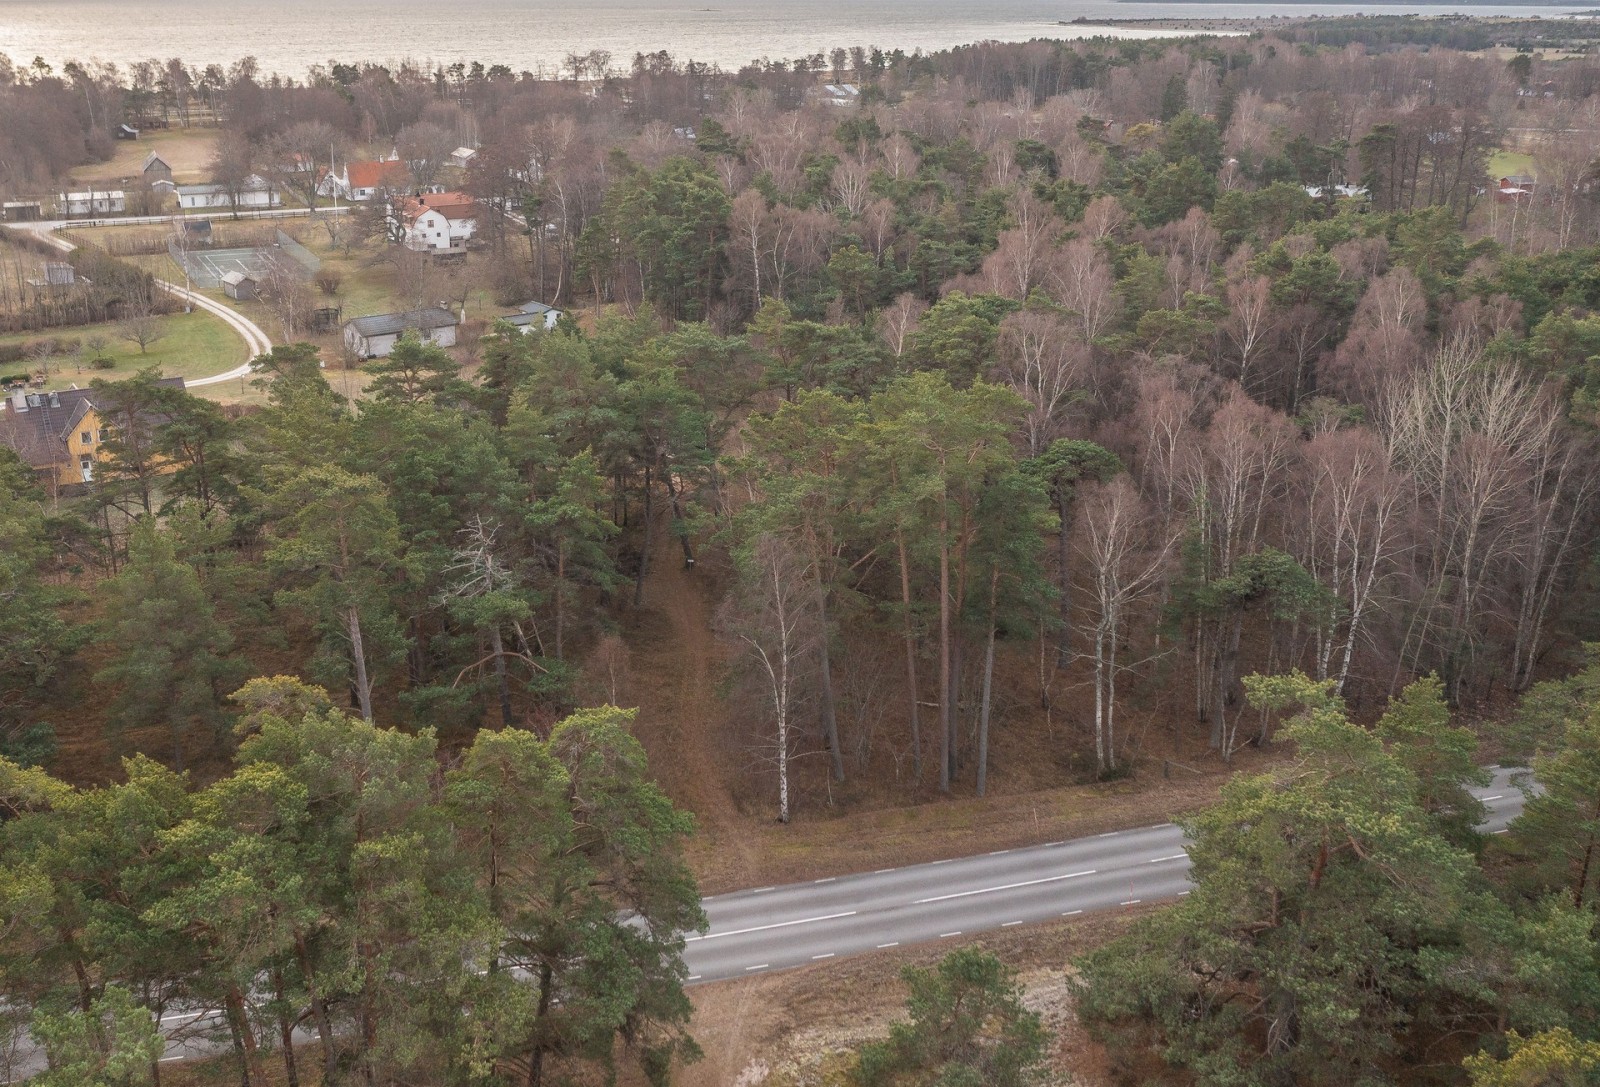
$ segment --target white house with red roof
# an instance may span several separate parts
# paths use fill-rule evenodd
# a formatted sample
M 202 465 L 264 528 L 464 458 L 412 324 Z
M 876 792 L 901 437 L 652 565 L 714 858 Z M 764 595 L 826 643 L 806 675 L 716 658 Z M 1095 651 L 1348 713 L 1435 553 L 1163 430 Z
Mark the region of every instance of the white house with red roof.
M 413 251 L 433 253 L 462 253 L 476 231 L 481 208 L 470 195 L 459 192 L 427 193 L 391 200 L 389 207 L 390 236 Z
M 409 172 L 403 162 L 394 158 L 345 163 L 343 173 L 328 172 L 320 183 L 318 191 L 323 196 L 338 196 L 354 202 L 363 202 L 387 198 L 390 194 L 405 191 L 410 183 Z

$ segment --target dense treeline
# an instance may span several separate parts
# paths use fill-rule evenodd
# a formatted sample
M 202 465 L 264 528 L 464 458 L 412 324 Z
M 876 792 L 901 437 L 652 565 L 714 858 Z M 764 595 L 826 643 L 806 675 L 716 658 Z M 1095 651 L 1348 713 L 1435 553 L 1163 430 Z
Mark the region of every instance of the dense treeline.
M 281 745 L 343 737 L 409 753 L 394 833 L 420 836 L 425 857 L 475 855 L 438 827 L 454 781 L 495 743 L 560 745 L 563 718 L 616 690 L 619 619 L 650 602 L 663 554 L 732 556 L 719 631 L 739 653 L 727 692 L 755 707 L 743 738 L 780 820 L 845 778 L 900 791 L 989 789 L 993 733 L 1033 704 L 1088 778 L 1129 773 L 1142 752 L 1125 710 L 1160 716 L 1170 750 L 1222 759 L 1273 739 L 1283 698 L 1247 700 L 1246 675 L 1305 672 L 1315 715 L 1289 732 L 1305 760 L 1393 815 L 1394 857 L 1458 897 L 1479 887 L 1430 798 L 1406 799 L 1429 773 L 1371 735 L 1344 723 L 1339 698 L 1363 712 L 1392 698 L 1482 709 L 1489 750 L 1520 750 L 1494 709 L 1579 661 L 1593 628 L 1600 287 L 1594 152 L 1587 62 L 1512 64 L 1451 52 L 1333 50 L 1268 40 L 984 45 L 928 57 L 860 50 L 725 73 L 644 55 L 623 75 L 604 56 L 572 57 L 570 81 L 464 66 L 434 71 L 334 64 L 303 82 L 259 78 L 248 63 L 205 77 L 148 66 L 149 109 L 188 79 L 226 122 L 218 170 L 268 169 L 293 188 L 316 174 L 297 167 L 364 144 L 396 148 L 418 185 L 443 179 L 447 152 L 476 135 L 479 152 L 463 181 L 487 207 L 484 235 L 506 301 L 536 295 L 568 311 L 553 332 L 496 327 L 461 356 L 405 339 L 353 403 L 332 391 L 314 347 L 284 345 L 258 361 L 266 407 L 231 413 L 143 376 L 96 390 L 112 439 L 87 497 L 45 496 L 10 456 L 0 467 L 0 741 L 16 765 L 47 762 L 66 691 L 95 690 L 117 742 L 161 757 L 128 764 L 129 784 L 26 803 L 25 827 L 57 828 L 136 787 L 172 795 L 142 851 L 203 813 L 181 769 L 245 789 L 264 749 L 258 709 L 230 697 L 251 677 L 290 670 L 323 685 L 350 713 L 274 709 Z M 459 1032 L 487 1020 L 458 1014 L 473 989 L 437 958 L 442 929 L 397 927 L 393 967 L 338 943 L 339 1015 L 326 1049 L 376 1077 L 386 1030 Z M 250 1067 L 249 1014 L 225 1006 L 280 968 L 286 1020 L 317 1019 L 317 977 L 278 944 L 233 948 L 236 932 L 192 932 L 143 852 L 139 872 L 139 924 L 172 923 L 200 962 L 180 984 L 208 986 Z M 15 1007 L 38 1002 L 64 1038 L 80 1034 L 62 1000 L 99 1023 L 161 998 L 111 947 L 85 944 L 86 996 L 70 958 L 25 949 L 5 977 Z M 1156 962 L 1163 1004 L 1107 990 L 1108 1020 L 1193 1024 L 1193 1049 L 1242 1069 L 1252 1059 L 1204 1034 L 1235 1020 L 1191 1016 L 1185 968 L 1204 969 L 1209 944 L 1192 960 Z M 130 94 L 119 73 L 56 76 L 35 68 L 0 81 L 0 95 L 50 95 L 75 117 Z M 1383 899 L 1377 873 L 1353 862 L 1352 887 L 1388 912 L 1367 927 L 1441 970 L 1477 968 L 1406 930 L 1423 898 Z M 1534 135 L 1540 179 L 1530 194 L 1497 197 L 1487 164 L 1513 127 Z M 405 893 L 495 899 L 483 871 L 445 865 L 406 876 Z M 1328 1054 L 1290 1016 L 1261 1075 L 1287 1076 Z M 1396 1035 L 1392 1000 L 1439 995 L 1413 979 L 1352 1013 Z M 861 81 L 856 107 L 812 100 L 820 74 Z M 635 1024 L 602 1015 L 570 1055 Z M 1447 1008 L 1482 1036 L 1482 993 Z M 406 1018 L 391 987 L 438 985 Z M 16 884 L 51 918 L 46 886 L 24 871 Z M 674 1045 L 678 1003 L 649 1003 Z M 520 1040 L 550 1037 L 521 1004 Z M 1239 803 L 1279 795 L 1259 782 L 1237 786 Z M 54 180 L 62 166 L 0 155 Z M 539 1061 L 528 1045 L 483 1059 Z M 548 745 L 529 759 L 575 767 Z M 454 1062 L 460 1047 L 413 1056 Z
M 1486 812 L 1467 787 L 1488 783 L 1473 734 L 1453 724 L 1437 680 L 1422 680 L 1403 691 L 1371 730 L 1352 724 L 1332 685 L 1303 676 L 1250 677 L 1251 698 L 1264 710 L 1294 714 L 1284 733 L 1296 743 L 1296 760 L 1277 772 L 1234 779 L 1217 806 L 1187 823 L 1196 889 L 1179 904 L 1086 958 L 1077 983 L 1081 1017 L 1112 1053 L 1118 1082 L 1150 1082 L 1146 1061 L 1153 1053 L 1197 1084 L 1461 1083 L 1463 1062 L 1475 1087 L 1509 1084 L 1579 1084 L 1593 1082 L 1600 1001 L 1600 947 L 1595 943 L 1600 739 L 1595 664 L 1572 679 L 1541 684 L 1522 702 L 1512 751 L 1534 755 L 1526 809 L 1503 836 L 1486 840 L 1473 829 Z
M 486 731 L 444 771 L 431 730 L 408 734 L 363 723 L 334 708 L 324 691 L 282 677 L 254 680 L 240 691 L 239 744 L 232 773 L 197 791 L 186 777 L 142 756 L 126 761 L 124 783 L 78 791 L 40 772 L 0 761 L 0 834 L 6 859 L 0 890 L 8 927 L 0 958 L 9 1020 L 28 1012 L 51 1067 L 31 1082 L 47 1085 L 154 1082 L 166 1045 L 155 1017 L 184 1024 L 167 1036 L 230 1042 L 241 1083 L 300 1082 L 298 1044 L 315 1038 L 323 1083 L 563 1083 L 582 1068 L 614 1068 L 620 1055 L 639 1063 L 652 1083 L 665 1084 L 674 1060 L 698 1054 L 684 1031 L 690 1008 L 681 988 L 683 934 L 703 924 L 694 883 L 676 855 L 692 824 L 648 781 L 643 752 L 627 730 L 628 712 L 607 708 L 575 714 L 543 737 L 526 730 Z M 268 1079 L 268 1062 L 281 1065 L 284 1080 Z
M 345 411 L 299 348 L 267 361 L 273 405 L 244 424 L 138 381 L 111 395 L 127 424 L 74 539 L 99 539 L 103 571 L 154 560 L 128 546 L 128 520 L 159 514 L 179 559 L 199 568 L 235 672 L 296 616 L 320 646 L 306 666 L 369 717 L 375 692 L 405 719 L 468 732 L 484 720 L 549 719 L 569 710 L 581 662 L 609 632 L 602 607 L 643 601 L 659 534 L 678 535 L 686 557 L 713 536 L 740 558 L 745 618 L 725 632 L 746 649 L 783 739 L 753 738 L 784 769 L 793 743 L 823 749 L 834 778 L 910 764 L 909 782 L 983 782 L 996 659 L 1032 659 L 1034 694 L 1051 713 L 1077 683 L 1093 689 L 1082 739 L 1096 773 L 1119 771 L 1129 750 L 1115 717 L 1131 676 L 1187 685 L 1196 740 L 1224 756 L 1270 729 L 1242 705 L 1239 675 L 1299 665 L 1360 703 L 1436 671 L 1457 704 L 1522 690 L 1586 636 L 1592 530 L 1596 215 L 1584 140 L 1544 146 L 1535 199 L 1484 200 L 1486 157 L 1512 108 L 1553 129 L 1581 119 L 1582 102 L 1514 93 L 1535 72 L 1445 50 L 1369 55 L 1247 42 L 983 45 L 930 57 L 838 50 L 830 69 L 867 84 L 858 110 L 784 99 L 778 84 L 830 68 L 826 58 L 724 74 L 644 56 L 624 78 L 602 57 L 575 58 L 571 84 L 462 67 L 433 73 L 335 65 L 302 83 L 258 78 L 247 62 L 220 78 L 228 138 L 251 155 L 386 132 L 423 183 L 469 119 L 484 135 L 466 182 L 488 203 L 503 288 L 592 307 L 595 317 L 542 336 L 490 335 L 476 384 L 458 381 L 450 358 L 412 345 L 384 364 L 361 412 Z M 331 509 L 351 510 L 351 538 L 324 535 Z M 1361 181 L 1369 198 L 1331 198 L 1322 185 Z M 688 114 L 661 87 L 701 84 Z M 7 711 L 12 731 L 37 724 L 21 700 Z M 1572 89 L 1586 64 L 1548 65 Z M 36 71 L 7 85 L 33 88 L 56 77 Z M 862 682 L 894 660 L 892 686 Z M 787 578 L 782 618 L 766 612 Z

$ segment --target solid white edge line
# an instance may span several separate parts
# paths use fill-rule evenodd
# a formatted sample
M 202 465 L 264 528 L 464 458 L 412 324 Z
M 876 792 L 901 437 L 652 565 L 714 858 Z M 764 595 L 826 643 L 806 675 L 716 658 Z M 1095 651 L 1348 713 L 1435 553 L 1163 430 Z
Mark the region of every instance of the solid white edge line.
M 1026 881 L 1000 886 L 960 892 L 917 900 L 913 904 L 927 904 L 977 895 L 1060 881 L 1095 874 L 1097 870 L 1087 870 L 1062 875 Z

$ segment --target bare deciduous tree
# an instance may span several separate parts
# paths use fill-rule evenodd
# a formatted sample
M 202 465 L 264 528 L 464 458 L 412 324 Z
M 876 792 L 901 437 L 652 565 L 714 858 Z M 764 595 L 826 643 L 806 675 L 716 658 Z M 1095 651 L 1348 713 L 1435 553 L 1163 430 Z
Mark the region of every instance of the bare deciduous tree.
M 796 715 L 822 633 L 817 610 L 817 587 L 808 575 L 807 561 L 781 537 L 763 534 L 754 541 L 744 571 L 742 591 L 730 598 L 722 611 L 722 627 L 741 641 L 754 665 L 771 712 L 771 731 L 759 746 L 776 771 L 778 822 L 788 824 L 791 816 L 790 764 L 797 738 Z
M 1093 660 L 1095 753 L 1097 773 L 1103 775 L 1117 768 L 1115 718 L 1122 625 L 1128 609 L 1157 586 L 1167 571 L 1174 538 L 1159 527 L 1127 477 L 1119 477 L 1106 484 L 1087 484 L 1079 519 L 1082 529 L 1079 546 L 1080 566 L 1088 582 L 1089 615 L 1084 625 Z
M 1053 312 L 1026 309 L 1007 316 L 1001 323 L 998 373 L 1030 406 L 1023 420 L 1028 456 L 1038 456 L 1055 437 L 1060 436 L 1061 416 L 1088 370 L 1090 350 L 1064 318 Z
M 143 299 L 130 304 L 126 313 L 116 327 L 119 337 L 137 345 L 141 355 L 146 354 L 149 346 L 164 338 L 166 334 L 164 323 L 151 304 Z

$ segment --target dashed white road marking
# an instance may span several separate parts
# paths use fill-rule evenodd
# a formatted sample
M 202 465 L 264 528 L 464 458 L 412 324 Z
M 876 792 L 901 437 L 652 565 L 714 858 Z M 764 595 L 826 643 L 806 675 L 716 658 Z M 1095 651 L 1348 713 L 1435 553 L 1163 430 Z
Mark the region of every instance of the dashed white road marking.
M 830 952 L 828 953 L 818 954 L 811 957 L 813 961 L 828 959 L 834 957 L 835 953 Z
M 769 968 L 770 964 L 760 964 L 756 965 L 745 967 L 745 972 L 749 972 L 761 970 Z
M 1096 870 L 1087 870 L 1062 875 L 1037 879 L 993 887 L 954 893 L 917 900 L 914 904 L 926 904 L 1025 887 L 1055 882 L 1095 874 Z
M 899 946 L 899 941 L 891 942 L 877 945 L 877 949 L 885 949 Z
M 823 884 L 835 881 L 837 877 L 827 877 L 814 880 L 814 884 Z
M 1171 855 L 1163 857 L 1148 859 L 1146 863 L 1161 863 L 1181 859 L 1188 859 L 1187 853 L 1178 853 L 1180 854 Z
M 751 927 L 743 929 L 685 937 L 685 942 L 693 942 L 774 929 L 794 926 L 854 916 L 857 912 L 853 910 L 839 913 Z
M 1135 904 L 1139 904 L 1143 901 L 1140 899 L 1131 899 L 1120 903 L 1121 906 L 1129 906 Z
M 1498 800 L 1504 798 L 1504 794 L 1497 794 L 1495 795 L 1488 796 L 1481 798 L 1484 802 Z
M 1084 912 L 1081 908 L 1076 910 L 1067 911 L 1060 915 L 1064 917 L 1080 915 Z
M 962 935 L 961 931 L 957 931 L 941 934 L 940 933 L 939 939 L 944 939 Z
M 1006 922 L 1001 925 L 1001 928 L 1018 926 L 1024 923 L 1023 921 L 1019 920 Z

